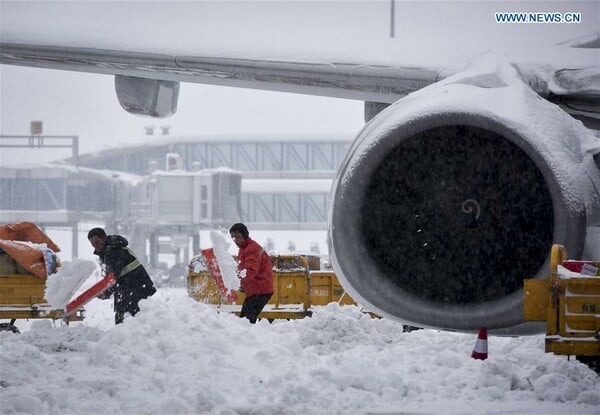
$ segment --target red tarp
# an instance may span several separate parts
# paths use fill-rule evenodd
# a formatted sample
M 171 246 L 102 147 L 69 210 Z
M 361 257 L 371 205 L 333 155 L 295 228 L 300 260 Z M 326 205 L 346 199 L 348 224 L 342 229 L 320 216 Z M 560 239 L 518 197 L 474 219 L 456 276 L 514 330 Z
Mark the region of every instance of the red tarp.
M 0 226 L 0 247 L 12 258 L 24 268 L 36 276 L 43 278 L 47 278 L 47 271 L 43 251 L 26 243 L 30 242 L 34 244 L 44 244 L 54 252 L 59 252 L 60 248 L 39 228 L 34 224 L 30 222 L 20 222 L 18 223 Z

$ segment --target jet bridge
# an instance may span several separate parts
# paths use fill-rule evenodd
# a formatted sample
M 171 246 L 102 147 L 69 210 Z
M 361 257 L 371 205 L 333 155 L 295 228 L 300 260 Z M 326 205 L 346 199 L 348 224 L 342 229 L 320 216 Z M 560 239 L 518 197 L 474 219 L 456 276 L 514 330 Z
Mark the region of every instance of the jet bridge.
M 241 220 L 241 173 L 228 169 L 217 169 L 188 172 L 182 170 L 156 171 L 150 176 L 144 177 L 121 172 L 78 168 L 70 166 L 49 165 L 24 168 L 10 167 L 0 167 L 0 223 L 31 221 L 42 227 L 67 227 L 72 229 L 72 251 L 75 258 L 78 254 L 78 228 L 81 223 L 104 223 L 108 231 L 126 235 L 134 251 L 141 255 L 147 253 L 146 262 L 154 267 L 158 250 L 158 239 L 162 236 L 173 236 L 179 242 L 176 247 L 187 255 L 188 239 L 193 239 L 195 251 L 199 248 L 198 231 L 202 229 L 210 229 Z

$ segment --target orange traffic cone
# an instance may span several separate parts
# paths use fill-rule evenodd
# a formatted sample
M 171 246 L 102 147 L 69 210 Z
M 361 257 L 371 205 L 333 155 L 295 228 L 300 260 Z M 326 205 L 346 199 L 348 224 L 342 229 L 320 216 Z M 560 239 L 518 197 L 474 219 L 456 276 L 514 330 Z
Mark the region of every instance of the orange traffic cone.
M 471 357 L 474 359 L 485 360 L 488 356 L 487 333 L 487 328 L 481 328 L 472 353 Z

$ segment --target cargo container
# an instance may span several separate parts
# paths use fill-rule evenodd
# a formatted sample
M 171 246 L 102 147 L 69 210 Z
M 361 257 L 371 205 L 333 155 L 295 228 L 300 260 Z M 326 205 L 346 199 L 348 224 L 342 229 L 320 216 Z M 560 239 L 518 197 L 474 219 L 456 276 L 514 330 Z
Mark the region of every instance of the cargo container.
M 526 321 L 546 321 L 545 351 L 559 355 L 574 356 L 596 370 L 600 370 L 600 263 L 593 261 L 577 261 L 567 260 L 567 251 L 562 245 L 553 245 L 551 253 L 551 266 L 549 279 L 526 279 L 524 287 L 524 317 Z
M 306 317 L 311 315 L 315 307 L 324 306 L 332 302 L 342 305 L 356 305 L 355 301 L 346 293 L 332 270 L 322 270 L 320 257 L 311 255 L 271 255 L 273 266 L 274 293 L 258 318 L 275 319 L 293 319 Z M 190 297 L 200 302 L 217 305 L 219 309 L 231 312 L 239 315 L 245 297 L 243 292 L 236 291 L 234 301 L 227 297 L 210 271 L 205 258 L 201 255 L 192 258 L 189 268 L 187 289 Z

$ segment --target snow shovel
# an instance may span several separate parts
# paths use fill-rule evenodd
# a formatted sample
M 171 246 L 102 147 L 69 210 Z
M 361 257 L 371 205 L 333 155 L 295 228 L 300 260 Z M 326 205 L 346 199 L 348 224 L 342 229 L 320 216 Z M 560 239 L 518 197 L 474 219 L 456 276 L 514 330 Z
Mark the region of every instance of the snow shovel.
M 202 249 L 201 252 L 205 259 L 211 276 L 215 282 L 220 292 L 222 299 L 226 302 L 233 303 L 237 303 L 237 292 L 230 290 L 225 286 L 218 263 L 217 259 L 212 248 Z
M 75 312 L 81 307 L 86 304 L 93 299 L 98 295 L 104 291 L 112 287 L 116 282 L 115 275 L 111 273 L 106 275 L 103 279 L 88 289 L 66 305 L 65 310 L 65 319 Z

